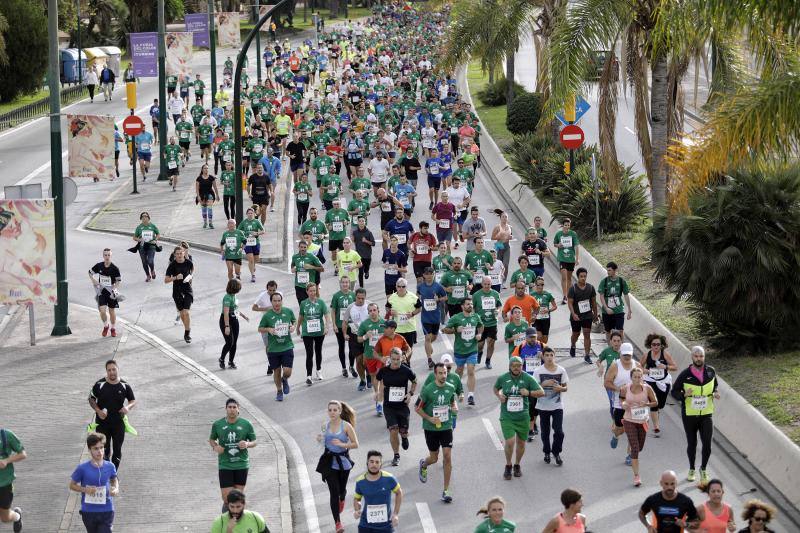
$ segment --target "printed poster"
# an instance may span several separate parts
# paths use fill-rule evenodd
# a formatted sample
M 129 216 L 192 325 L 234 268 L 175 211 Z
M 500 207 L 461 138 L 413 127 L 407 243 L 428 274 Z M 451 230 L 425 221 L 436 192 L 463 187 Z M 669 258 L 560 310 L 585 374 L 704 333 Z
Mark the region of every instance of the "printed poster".
M 209 17 L 208 13 L 198 13 L 194 14 L 186 14 L 185 17 L 186 32 L 193 32 L 193 46 L 209 48 L 209 26 L 208 21 Z
M 152 77 L 158 77 L 158 32 L 145 32 L 143 33 L 133 33 L 129 34 L 130 47 L 133 67 L 134 72 L 137 78 Z
M 219 46 L 237 47 L 241 46 L 240 19 L 239 12 L 227 12 L 217 14 L 217 22 L 218 40 Z
M 2 199 L 0 203 L 0 304 L 23 304 L 27 302 L 52 305 L 57 304 L 54 205 L 52 199 L 36 199 L 10 200 Z
M 260 5 L 258 14 L 259 20 L 271 9 L 275 6 L 273 5 Z M 260 27 L 260 32 L 269 32 L 271 24 L 271 17 Z
M 193 32 L 168 32 L 165 35 L 166 59 L 166 76 L 191 76 L 191 63 L 193 52 Z
M 78 178 L 115 179 L 114 151 L 114 118 L 110 116 L 80 115 L 67 115 L 68 135 L 68 177 Z

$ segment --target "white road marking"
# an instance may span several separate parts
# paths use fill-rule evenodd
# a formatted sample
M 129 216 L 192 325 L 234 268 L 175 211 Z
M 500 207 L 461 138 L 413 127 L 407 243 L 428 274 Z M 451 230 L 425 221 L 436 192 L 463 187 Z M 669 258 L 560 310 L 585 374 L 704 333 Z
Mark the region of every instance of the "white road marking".
M 482 421 L 490 438 L 498 451 L 502 451 L 504 449 L 504 445 L 502 440 L 497 433 L 494 428 L 491 421 L 487 418 L 483 416 Z
M 420 518 L 422 529 L 424 533 L 435 533 L 437 532 L 428 504 L 421 502 L 416 502 L 416 508 Z
M 635 132 L 631 129 L 629 127 L 625 126 L 624 129 L 628 132 L 633 135 L 635 135 Z

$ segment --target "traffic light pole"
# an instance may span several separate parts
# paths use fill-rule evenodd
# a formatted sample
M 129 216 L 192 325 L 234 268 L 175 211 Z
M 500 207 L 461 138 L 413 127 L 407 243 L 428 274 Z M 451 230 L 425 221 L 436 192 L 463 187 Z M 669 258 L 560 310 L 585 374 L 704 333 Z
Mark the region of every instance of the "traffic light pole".
M 234 130 L 236 181 L 235 191 L 236 195 L 236 218 L 237 224 L 241 222 L 243 211 L 242 152 L 242 130 L 243 118 L 241 96 L 241 75 L 250 45 L 259 32 L 261 27 L 271 18 L 271 14 L 289 2 L 289 0 L 280 0 L 277 4 L 273 5 L 258 21 L 245 40 L 237 57 L 233 80 L 234 88 Z
M 166 54 L 165 41 L 165 21 L 164 0 L 158 0 L 158 68 L 159 74 L 158 79 L 159 101 L 159 170 L 158 181 L 164 181 L 168 180 L 166 165 L 166 156 L 165 149 L 167 142 L 167 112 L 165 58 Z
M 211 80 L 212 100 L 212 106 L 217 90 L 216 54 L 216 24 L 215 15 L 214 0 L 208 0 L 208 21 L 209 29 L 210 51 Z
M 256 62 L 257 80 L 260 85 L 262 80 L 261 61 L 261 51 L 260 36 L 260 32 L 261 31 L 257 32 L 255 37 L 256 41 Z M 260 0 L 255 0 L 256 19 L 258 18 L 260 9 Z

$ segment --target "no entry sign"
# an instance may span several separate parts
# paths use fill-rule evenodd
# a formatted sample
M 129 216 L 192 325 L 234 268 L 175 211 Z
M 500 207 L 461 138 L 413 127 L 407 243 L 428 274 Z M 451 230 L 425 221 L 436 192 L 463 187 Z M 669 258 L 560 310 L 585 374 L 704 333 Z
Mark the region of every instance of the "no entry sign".
M 584 132 L 579 126 L 572 124 L 573 125 L 568 125 L 563 128 L 560 133 L 560 142 L 563 147 L 571 150 L 579 148 L 584 143 Z
M 134 115 L 130 115 L 123 120 L 123 132 L 127 135 L 132 136 L 136 136 L 143 132 L 145 128 L 144 122 L 138 117 Z

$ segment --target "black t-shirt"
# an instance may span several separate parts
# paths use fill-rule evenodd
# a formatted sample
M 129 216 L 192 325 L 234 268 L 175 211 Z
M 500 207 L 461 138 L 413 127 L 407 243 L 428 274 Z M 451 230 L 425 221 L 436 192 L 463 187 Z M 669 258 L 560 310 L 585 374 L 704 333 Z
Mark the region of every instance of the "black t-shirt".
M 525 255 L 532 255 L 536 249 L 543 252 L 547 250 L 547 246 L 545 242 L 541 239 L 537 239 L 534 241 L 523 240 L 521 248 Z
M 667 500 L 660 491 L 648 497 L 641 506 L 641 512 L 645 514 L 652 512 L 656 517 L 656 531 L 659 533 L 681 533 L 683 530 L 676 522 L 682 519 L 693 520 L 699 518 L 695 506 L 690 498 L 683 494 L 677 493 L 676 498 L 672 500 Z
M 174 261 L 170 263 L 166 271 L 166 276 L 174 277 L 179 274 L 183 274 L 183 279 L 172 281 L 173 295 L 188 294 L 193 294 L 191 283 L 184 282 L 184 279 L 193 272 L 193 264 L 190 260 L 185 260 L 181 263 Z
M 303 163 L 303 151 L 306 149 L 302 142 L 297 142 L 293 141 L 287 144 L 286 149 L 289 154 L 290 158 L 290 163 L 294 164 Z
M 572 285 L 568 292 L 568 298 L 573 299 L 573 308 L 581 320 L 593 319 L 591 307 L 591 301 L 595 300 L 596 296 L 595 288 L 588 282 L 582 290 L 577 283 Z M 584 304 L 580 303 L 582 302 L 587 302 Z
M 206 199 L 210 196 L 214 195 L 213 185 L 216 178 L 210 174 L 208 178 L 204 178 L 200 176 L 195 180 L 199 185 L 199 192 L 201 199 Z
M 403 388 L 406 393 L 408 392 L 408 385 L 412 382 L 416 381 L 416 374 L 407 366 L 402 363 L 399 368 L 395 370 L 390 368 L 390 366 L 385 366 L 380 369 L 377 374 L 376 379 L 383 382 L 384 388 L 384 403 L 391 406 L 398 407 L 405 404 L 403 400 L 397 401 L 390 401 L 389 398 L 392 391 L 392 387 L 396 387 Z
M 98 274 L 98 280 L 101 284 L 102 290 L 108 292 L 113 284 L 121 281 L 121 274 L 117 266 L 112 263 L 107 267 L 105 266 L 104 262 L 100 262 L 91 267 L 91 272 Z
M 269 198 L 269 179 L 266 173 L 265 173 L 260 176 L 256 174 L 251 175 L 248 180 L 248 186 L 250 190 L 250 194 L 254 197 L 262 198 L 265 197 Z
M 120 423 L 122 415 L 118 411 L 123 407 L 126 399 L 129 402 L 133 401 L 135 397 L 131 387 L 122 379 L 116 384 L 109 384 L 104 377 L 95 383 L 90 393 L 90 397 L 95 399 L 99 408 L 107 410 L 107 418 L 103 420 L 96 416 L 96 421 L 98 424 L 105 425 Z
M 405 170 L 405 173 L 409 180 L 418 180 L 418 170 L 414 170 L 409 167 L 421 167 L 419 160 L 415 157 L 411 158 L 404 158 L 402 163 Z

